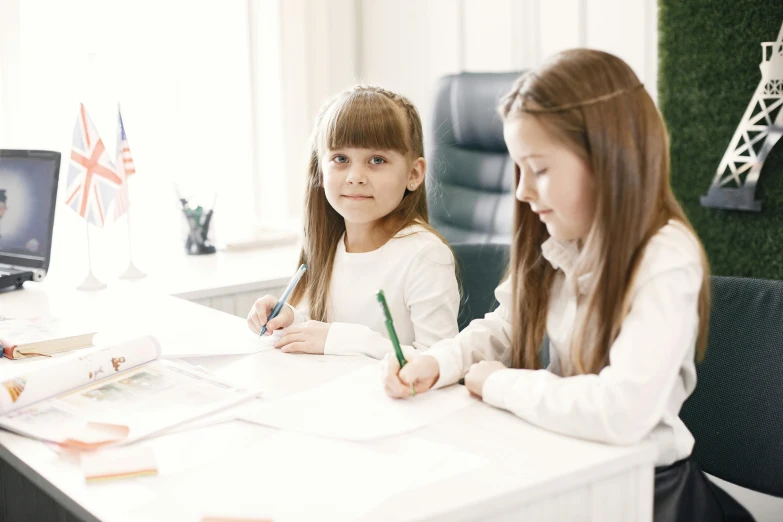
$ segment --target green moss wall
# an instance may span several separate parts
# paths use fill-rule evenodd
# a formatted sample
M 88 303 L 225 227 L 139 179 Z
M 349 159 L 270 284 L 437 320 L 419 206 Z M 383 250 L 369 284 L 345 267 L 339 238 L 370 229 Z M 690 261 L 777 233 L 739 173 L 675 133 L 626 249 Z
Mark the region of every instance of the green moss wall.
M 783 0 L 659 0 L 659 105 L 669 130 L 671 139 L 672 183 L 675 192 L 705 245 L 714 274 L 776 279 L 783 279 L 783 138 L 778 142 L 765 163 L 755 197 L 763 203 L 761 213 L 712 209 L 700 207 L 700 197 L 706 194 L 722 157 L 761 79 L 759 67 L 762 55 L 761 42 L 775 41 L 783 21 Z

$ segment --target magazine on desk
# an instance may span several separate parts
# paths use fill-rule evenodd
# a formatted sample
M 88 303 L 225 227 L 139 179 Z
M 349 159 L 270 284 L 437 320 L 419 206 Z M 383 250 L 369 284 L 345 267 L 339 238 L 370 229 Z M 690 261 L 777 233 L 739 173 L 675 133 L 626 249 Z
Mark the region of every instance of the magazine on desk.
M 228 407 L 260 394 L 260 390 L 247 390 L 233 387 L 186 363 L 160 359 L 160 345 L 154 337 L 147 336 L 95 349 L 86 354 L 77 354 L 50 361 L 49 365 L 5 379 L 0 368 L 0 427 L 27 436 L 78 449 L 89 449 L 113 443 L 124 444 L 155 434 L 171 427 Z

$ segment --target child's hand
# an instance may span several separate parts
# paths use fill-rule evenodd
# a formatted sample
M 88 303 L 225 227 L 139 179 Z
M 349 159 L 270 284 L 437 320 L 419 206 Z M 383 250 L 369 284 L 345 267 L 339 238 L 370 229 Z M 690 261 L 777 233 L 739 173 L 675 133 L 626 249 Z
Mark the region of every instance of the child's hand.
M 266 295 L 256 301 L 248 314 L 247 321 L 249 327 L 257 336 L 265 324 L 267 328 L 265 335 L 270 335 L 276 330 L 290 326 L 293 323 L 294 317 L 293 313 L 289 306 L 284 305 L 277 316 L 267 322 L 267 319 L 279 299 L 271 295 Z
M 401 371 L 397 357 L 392 353 L 388 353 L 383 362 L 385 369 L 384 376 L 386 393 L 393 398 L 406 398 L 429 390 L 439 378 L 439 364 L 435 358 L 427 355 L 414 354 L 413 356 L 406 355 L 407 362 Z
M 275 344 L 275 347 L 286 353 L 296 353 L 323 354 L 326 339 L 331 325 L 323 322 L 310 320 L 301 324 L 285 329 L 282 336 Z
M 465 385 L 470 393 L 480 398 L 482 397 L 484 383 L 490 375 L 496 372 L 507 368 L 503 363 L 496 361 L 482 361 L 472 365 L 469 370 L 464 379 Z

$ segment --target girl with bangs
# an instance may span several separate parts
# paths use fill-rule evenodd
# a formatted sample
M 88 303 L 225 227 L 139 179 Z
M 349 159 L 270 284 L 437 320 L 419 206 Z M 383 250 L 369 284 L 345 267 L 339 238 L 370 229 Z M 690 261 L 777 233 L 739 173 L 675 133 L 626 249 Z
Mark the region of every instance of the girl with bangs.
M 745 509 L 706 478 L 689 457 L 695 440 L 677 414 L 696 384 L 695 357 L 705 356 L 710 301 L 709 269 L 704 249 L 669 186 L 669 138 L 658 110 L 630 67 L 617 57 L 596 50 L 577 49 L 561 52 L 519 79 L 499 105 L 506 144 L 515 166 L 515 221 L 508 276 L 496 290 L 497 309 L 469 325 L 453 339 L 441 341 L 424 354 L 413 355 L 401 371 L 395 357 L 387 357 L 385 383 L 389 396 L 402 398 L 458 382 L 462 377 L 468 390 L 488 404 L 507 410 L 530 423 L 562 434 L 614 444 L 632 444 L 649 439 L 657 448 L 654 512 L 655 521 L 753 520 Z M 539 354 L 546 333 L 550 363 L 544 369 Z
M 340 94 L 320 110 L 312 136 L 305 204 L 305 228 L 300 263 L 307 264 L 307 270 L 288 301 L 294 306 L 285 306 L 275 319 L 266 321 L 278 299 L 268 294 L 256 301 L 248 316 L 248 325 L 257 335 L 265 324 L 269 333 L 284 329 L 275 346 L 288 353 L 335 354 L 362 354 L 379 359 L 393 350 L 375 294 L 380 289 L 384 290 L 400 342 L 407 349 L 426 349 L 435 342 L 456 336 L 459 295 L 453 255 L 445 240 L 428 223 L 425 181 L 426 168 L 421 121 L 417 110 L 407 98 L 377 87 L 357 86 Z

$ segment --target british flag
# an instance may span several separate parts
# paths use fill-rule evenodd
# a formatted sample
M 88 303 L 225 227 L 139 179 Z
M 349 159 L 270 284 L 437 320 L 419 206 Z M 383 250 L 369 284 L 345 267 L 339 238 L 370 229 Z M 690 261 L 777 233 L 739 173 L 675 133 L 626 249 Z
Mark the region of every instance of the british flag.
M 106 212 L 116 195 L 122 181 L 118 176 L 93 123 L 89 117 L 82 103 L 74 131 L 70 165 L 67 179 L 66 204 L 90 223 L 103 228 L 105 222 Z
M 129 194 L 127 178 L 136 172 L 133 160 L 119 107 L 118 108 L 118 129 L 116 158 L 117 174 L 121 181 L 121 185 L 117 195 L 114 201 L 113 214 L 113 219 L 116 220 L 124 214 L 128 210 L 129 204 Z

